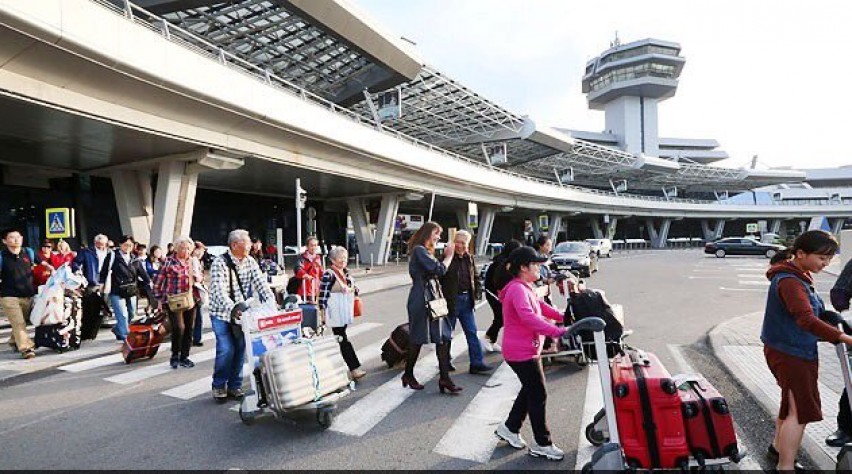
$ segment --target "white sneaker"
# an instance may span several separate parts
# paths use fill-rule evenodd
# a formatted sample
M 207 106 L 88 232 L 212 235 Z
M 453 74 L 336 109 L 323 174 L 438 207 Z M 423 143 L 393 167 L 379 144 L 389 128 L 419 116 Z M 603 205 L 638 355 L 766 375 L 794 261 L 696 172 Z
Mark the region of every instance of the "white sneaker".
M 529 454 L 534 457 L 543 457 L 550 460 L 557 461 L 561 461 L 564 457 L 564 451 L 559 448 L 554 444 L 547 446 L 539 446 L 537 443 L 533 442 L 529 449 Z
M 501 346 L 497 343 L 493 343 L 492 346 L 492 352 L 502 352 L 502 350 Z
M 487 337 L 481 339 L 481 345 L 484 352 L 489 352 L 487 353 L 493 352 L 493 345 Z
M 499 438 L 506 442 L 511 446 L 517 449 L 521 449 L 526 448 L 527 444 L 523 438 L 521 437 L 519 433 L 513 433 L 506 427 L 505 423 L 501 423 L 495 431 L 495 435 Z
M 352 378 L 352 379 L 357 380 L 363 378 L 367 373 L 366 371 L 360 368 L 356 368 L 349 372 Z

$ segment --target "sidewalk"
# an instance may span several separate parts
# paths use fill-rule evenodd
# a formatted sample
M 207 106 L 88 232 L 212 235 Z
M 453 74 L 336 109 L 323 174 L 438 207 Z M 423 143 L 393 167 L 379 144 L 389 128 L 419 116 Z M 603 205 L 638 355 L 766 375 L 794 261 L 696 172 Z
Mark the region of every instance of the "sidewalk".
M 0 339 L 0 370 L 0 384 L 23 375 L 55 368 L 70 363 L 119 352 L 121 347 L 116 341 L 109 329 L 101 329 L 98 338 L 93 341 L 84 341 L 82 347 L 78 350 L 60 354 L 47 349 L 39 349 L 37 358 L 29 360 L 22 359 L 17 352 L 12 352 L 5 343 L 5 336 Z M 375 267 L 368 272 L 362 266 L 360 269 L 352 268 L 353 276 L 362 295 L 378 292 L 410 284 L 407 262 L 401 262 L 397 266 L 395 262 L 383 267 Z M 0 316 L 0 329 L 6 329 L 10 327 L 6 317 Z M 32 328 L 30 327 L 30 335 L 32 338 Z
M 737 379 L 768 412 L 775 416 L 780 405 L 781 392 L 766 364 L 763 352 L 763 344 L 759 339 L 764 313 L 760 311 L 731 319 L 719 325 L 710 332 L 709 336 L 712 349 L 716 356 Z M 834 470 L 839 449 L 826 446 L 823 440 L 836 429 L 836 420 L 839 399 L 844 387 L 839 361 L 833 344 L 819 343 L 820 368 L 819 381 L 819 389 L 824 420 L 818 423 L 808 424 L 803 442 L 803 448 L 821 470 Z M 838 261 L 829 266 L 825 271 L 836 276 L 841 269 Z

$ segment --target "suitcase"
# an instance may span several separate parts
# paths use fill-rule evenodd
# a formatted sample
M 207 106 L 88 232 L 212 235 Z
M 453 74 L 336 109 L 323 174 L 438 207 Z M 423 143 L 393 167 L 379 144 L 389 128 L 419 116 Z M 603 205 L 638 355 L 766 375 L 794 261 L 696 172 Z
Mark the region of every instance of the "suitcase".
M 679 386 L 679 394 L 688 443 L 691 452 L 696 461 L 702 466 L 707 459 L 729 458 L 735 461 L 739 459 L 739 453 L 736 435 L 733 424 L 733 419 L 725 399 L 704 377 L 696 377 L 687 380 Z
M 676 386 L 670 375 L 654 354 L 636 350 L 628 350 L 625 355 L 616 356 L 612 363 L 612 383 L 617 426 L 627 464 L 633 468 L 650 469 L 668 469 L 677 468 L 688 470 L 690 452 L 681 411 L 681 400 Z
M 395 328 L 388 339 L 381 348 L 381 359 L 391 368 L 398 363 L 404 360 L 408 351 L 409 341 L 409 327 L 408 323 L 404 323 Z
M 129 327 L 129 332 L 122 346 L 122 355 L 126 365 L 141 358 L 153 358 L 157 353 L 163 338 L 158 324 L 131 324 Z
M 342 357 L 336 337 L 329 336 L 310 339 L 302 339 L 265 353 L 260 358 L 261 378 L 269 407 L 279 413 L 320 399 L 324 396 L 348 386 L 350 382 L 348 367 Z
M 104 320 L 104 310 L 105 303 L 101 295 L 95 291 L 87 292 L 82 299 L 82 319 L 80 336 L 82 340 L 95 340 Z
M 320 320 L 319 316 L 318 305 L 311 303 L 302 303 L 298 305 L 302 310 L 302 318 L 301 327 L 309 327 L 315 330 L 319 327 Z
M 80 299 L 71 292 L 67 291 L 64 300 L 65 313 L 67 318 L 66 322 L 48 325 L 42 325 L 35 328 L 34 341 L 36 347 L 43 347 L 50 348 L 59 352 L 64 352 L 79 349 L 81 342 L 80 315 Z

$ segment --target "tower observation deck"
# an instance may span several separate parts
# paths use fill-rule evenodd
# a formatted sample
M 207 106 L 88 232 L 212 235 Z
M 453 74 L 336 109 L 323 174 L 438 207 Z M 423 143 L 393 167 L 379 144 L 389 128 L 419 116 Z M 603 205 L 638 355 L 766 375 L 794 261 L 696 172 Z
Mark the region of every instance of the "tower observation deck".
M 657 103 L 674 96 L 685 60 L 680 54 L 680 44 L 654 39 L 646 39 L 621 45 L 616 41 L 612 47 L 587 63 L 581 89 L 586 94 L 589 108 L 605 111 L 606 133 L 618 138 L 618 147 L 629 153 L 660 156 Z

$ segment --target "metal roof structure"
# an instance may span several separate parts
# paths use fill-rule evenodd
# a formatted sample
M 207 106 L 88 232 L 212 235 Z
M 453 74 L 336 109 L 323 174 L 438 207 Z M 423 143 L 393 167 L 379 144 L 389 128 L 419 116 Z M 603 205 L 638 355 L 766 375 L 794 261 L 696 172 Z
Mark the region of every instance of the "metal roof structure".
M 687 190 L 746 190 L 762 185 L 803 181 L 805 173 L 793 170 L 774 170 L 770 173 L 698 164 L 655 157 L 635 156 L 618 149 L 573 138 L 565 133 L 537 127 L 533 121 L 497 104 L 428 65 L 420 67 L 417 73 L 409 66 L 407 73 L 388 66 L 366 51 L 384 36 L 364 21 L 360 32 L 373 33 L 371 40 L 355 44 L 358 36 L 339 31 L 347 24 L 339 21 L 335 28 L 329 27 L 322 11 L 306 13 L 311 6 L 310 0 L 132 0 L 138 5 L 160 15 L 171 24 L 191 32 L 229 53 L 327 100 L 344 106 L 377 126 L 387 128 L 476 160 L 486 161 L 481 145 L 496 142 L 507 143 L 508 162 L 500 167 L 558 182 L 558 174 L 570 170 L 573 177 L 572 186 L 610 187 L 610 179 L 628 179 L 630 189 L 653 190 L 665 186 L 677 186 Z M 399 89 L 402 106 L 401 117 L 379 123 L 374 104 L 368 104 L 366 97 L 375 102 L 377 93 Z M 345 0 L 326 2 L 345 14 L 351 12 Z

